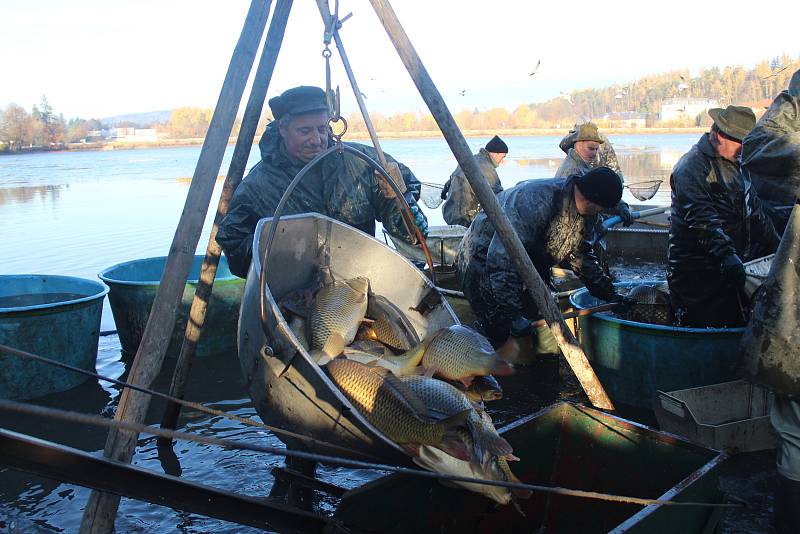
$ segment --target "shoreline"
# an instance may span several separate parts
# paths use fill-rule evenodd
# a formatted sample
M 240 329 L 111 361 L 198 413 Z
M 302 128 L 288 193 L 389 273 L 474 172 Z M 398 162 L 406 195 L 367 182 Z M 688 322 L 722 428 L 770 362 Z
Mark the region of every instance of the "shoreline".
M 33 149 L 17 151 L 0 151 L 0 156 L 52 152 L 107 151 L 201 146 L 205 138 L 190 138 L 188 139 L 162 139 L 155 141 L 116 141 L 66 144 L 64 148 L 54 149 Z M 486 137 L 496 135 L 508 137 L 535 136 L 563 136 L 569 132 L 569 128 L 554 128 L 552 129 L 505 129 L 483 130 L 466 130 L 462 132 L 465 138 Z M 609 135 L 659 135 L 698 134 L 704 133 L 708 129 L 701 127 L 692 128 L 603 128 L 602 133 Z M 419 139 L 444 138 L 439 130 L 427 131 L 389 132 L 378 132 L 379 138 L 384 140 L 399 139 Z M 345 135 L 345 141 L 351 140 L 362 141 L 370 139 L 368 132 L 351 132 Z M 231 137 L 228 142 L 229 146 L 236 143 L 236 137 Z

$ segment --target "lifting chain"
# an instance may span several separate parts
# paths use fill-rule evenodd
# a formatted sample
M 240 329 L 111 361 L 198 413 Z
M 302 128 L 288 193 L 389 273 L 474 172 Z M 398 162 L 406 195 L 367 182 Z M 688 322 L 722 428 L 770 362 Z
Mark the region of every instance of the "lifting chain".
M 335 91 L 332 90 L 330 60 L 332 53 L 329 46 L 333 38 L 333 33 L 341 23 L 338 18 L 339 2 L 340 1 L 336 0 L 334 12 L 325 27 L 323 39 L 324 47 L 322 55 L 325 60 L 325 72 L 326 84 L 325 89 L 329 112 L 329 125 L 332 136 L 340 154 L 343 154 L 342 139 L 348 129 L 348 125 L 346 121 L 341 115 L 341 97 L 338 85 Z M 338 134 L 334 132 L 333 126 L 338 123 L 341 123 L 341 130 Z

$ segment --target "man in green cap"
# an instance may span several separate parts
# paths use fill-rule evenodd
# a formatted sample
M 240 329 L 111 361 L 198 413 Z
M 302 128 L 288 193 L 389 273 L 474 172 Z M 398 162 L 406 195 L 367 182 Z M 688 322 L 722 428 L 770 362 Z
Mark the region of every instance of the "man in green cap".
M 600 145 L 597 151 L 597 157 L 588 161 L 592 167 L 607 167 L 616 172 L 624 182 L 624 178 L 613 146 L 606 135 L 598 130 L 596 131 L 600 141 Z M 565 154 L 569 154 L 570 149 L 574 148 L 579 134 L 580 127 L 586 123 L 591 123 L 588 119 L 584 118 L 575 124 L 569 132 L 559 143 L 559 147 Z
M 479 203 L 461 167 L 457 166 L 446 184 L 443 193 L 445 200 L 442 210 L 444 219 L 447 224 L 468 227 L 481 208 Z M 502 192 L 503 188 L 496 170 L 508 153 L 508 147 L 502 139 L 495 135 L 473 158 L 495 194 Z
M 328 148 L 332 141 L 329 123 L 329 110 L 325 92 L 317 87 L 301 86 L 290 89 L 268 101 L 275 120 L 269 124 L 259 143 L 261 161 L 251 169 L 234 194 L 227 214 L 220 224 L 216 239 L 226 253 L 231 271 L 238 276 L 245 277 L 251 262 L 253 237 L 258 219 L 272 216 L 283 194 L 292 180 L 308 162 Z M 404 224 L 393 200 L 385 196 L 373 169 L 359 158 L 347 152 L 328 156 L 311 169 L 296 187 L 286 203 L 283 215 L 311 212 L 322 213 L 374 236 L 376 221 L 380 221 L 390 234 L 409 240 Z M 415 201 L 419 198 L 420 184 L 408 168 L 398 163 L 407 190 L 405 196 L 412 210 L 415 224 L 426 236 L 427 220 Z M 372 147 L 354 143 L 346 143 L 376 161 L 378 156 Z M 387 154 L 389 162 L 396 162 Z
M 761 203 L 750 183 L 742 174 L 739 163 L 743 140 L 755 124 L 755 116 L 750 108 L 731 105 L 724 109 L 715 108 L 708 111 L 714 122 L 711 128 L 674 167 L 670 180 L 672 192 L 671 225 L 669 239 L 667 280 L 677 321 L 682 326 L 742 326 L 748 319 L 749 303 L 743 289 L 746 275 L 743 262 L 775 251 L 779 240 L 771 221 L 762 210 Z

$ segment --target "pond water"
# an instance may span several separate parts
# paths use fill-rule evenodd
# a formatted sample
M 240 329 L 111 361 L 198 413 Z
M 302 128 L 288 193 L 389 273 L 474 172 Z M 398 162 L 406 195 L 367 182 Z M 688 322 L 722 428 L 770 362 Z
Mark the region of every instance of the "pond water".
M 60 274 L 95 279 L 97 273 L 119 262 L 167 254 L 200 151 L 200 146 L 126 151 L 45 153 L 0 157 L 0 227 L 4 228 L 6 252 L 0 262 L 0 274 Z M 0 530 L 15 532 L 77 532 L 88 489 L 0 468 Z M 271 468 L 283 464 L 282 458 L 253 452 L 224 450 L 214 446 L 181 442 L 174 447 L 184 478 L 258 497 L 267 496 L 272 486 Z M 628 184 L 654 178 L 666 179 L 674 162 L 700 137 L 695 135 L 611 135 Z M 255 417 L 235 355 L 228 355 L 195 364 L 187 397 L 234 415 Z M 123 498 L 116 524 L 118 532 L 241 532 L 256 531 L 241 526 Z M 511 153 L 498 171 L 505 188 L 525 179 L 551 177 L 563 157 L 558 147 L 559 136 L 505 138 Z M 443 184 L 457 164 L 442 139 L 383 140 L 384 149 L 415 172 L 421 181 Z M 102 451 L 106 431 L 0 413 L 0 426 L 93 452 Z M 117 387 L 91 380 L 72 390 L 36 400 L 37 404 L 111 416 L 120 392 Z M 179 429 L 270 446 L 282 446 L 272 434 L 229 420 L 184 409 Z M 131 362 L 122 360 L 117 336 L 101 337 L 97 366 L 98 373 L 123 380 Z M 498 426 L 555 398 L 550 394 L 510 399 L 496 412 Z M 343 487 L 355 487 L 381 473 L 322 467 L 320 477 Z M 163 472 L 154 438 L 141 437 L 134 460 L 135 465 Z M 157 424 L 165 407 L 161 401 L 153 400 L 147 423 Z M 172 363 L 167 364 L 153 389 L 168 390 Z M 666 181 L 650 203 L 664 205 L 670 200 Z M 205 250 L 213 212 L 207 218 L 197 251 Z M 113 319 L 106 303 L 100 330 L 114 329 Z M 424 208 L 432 224 L 442 224 L 441 211 Z M 489 138 L 470 138 L 468 142 L 476 152 Z M 229 146 L 220 173 L 226 173 L 233 149 Z M 257 147 L 253 147 L 248 168 L 258 162 Z M 219 179 L 211 204 L 215 207 L 222 184 Z M 315 504 L 322 511 L 331 507 L 324 499 Z M 626 201 L 635 202 L 626 189 Z

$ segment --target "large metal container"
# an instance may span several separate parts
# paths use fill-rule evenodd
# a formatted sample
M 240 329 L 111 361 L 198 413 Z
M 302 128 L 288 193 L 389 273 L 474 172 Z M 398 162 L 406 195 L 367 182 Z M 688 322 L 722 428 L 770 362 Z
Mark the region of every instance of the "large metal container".
M 693 328 L 666 326 L 623 320 L 608 312 L 603 312 L 579 318 L 579 342 L 612 401 L 650 410 L 657 390 L 671 391 L 735 380 L 738 360 L 738 347 L 744 328 Z M 583 289 L 573 294 L 570 300 L 573 306 L 579 310 L 603 303 Z M 655 281 L 639 281 L 615 284 L 619 287 L 628 288 L 644 283 L 660 283 Z
M 124 355 L 134 355 L 138 349 L 160 282 L 167 258 L 163 256 L 129 261 L 110 267 L 97 275 L 110 287 L 109 299 Z M 240 304 L 244 287 L 244 280 L 233 275 L 228 268 L 227 259 L 223 256 L 220 260 L 206 315 L 205 324 L 197 349 L 197 357 L 236 352 L 236 329 Z M 173 358 L 178 356 L 184 335 L 189 311 L 199 278 L 203 256 L 195 255 L 166 355 Z
M 91 371 L 95 371 L 103 299 L 109 289 L 100 282 L 72 277 L 52 275 L 0 275 L 0 343 L 18 349 Z M 88 378 L 84 375 L 8 354 L 0 354 L 0 399 L 29 399 L 74 388 Z
M 722 502 L 722 497 L 717 486 L 719 465 L 725 457 L 721 453 L 700 447 L 646 427 L 596 410 L 561 402 L 498 430 L 512 445 L 520 461 L 510 463 L 511 470 L 525 483 L 663 500 L 703 502 Z M 654 505 L 646 506 L 594 500 L 537 492 L 528 499 L 519 501 L 524 516 L 511 505 L 499 506 L 480 494 L 444 486 L 435 481 L 407 476 L 388 476 L 347 492 L 336 511 L 335 518 L 352 531 L 395 533 L 417 532 L 458 533 L 534 532 L 549 533 L 574 533 L 639 532 L 643 533 L 712 532 L 722 516 L 714 508 Z
M 385 297 L 405 313 L 420 339 L 441 328 L 457 323 L 456 316 L 426 276 L 410 262 L 392 249 L 364 233 L 333 219 L 317 214 L 301 214 L 281 218 L 270 253 L 262 326 L 260 279 L 268 232 L 272 219 L 262 219 L 256 228 L 253 249 L 257 251 L 249 270 L 240 314 L 238 351 L 241 367 L 255 408 L 264 422 L 317 440 L 313 443 L 282 435 L 278 436 L 290 447 L 337 455 L 348 455 L 362 460 L 366 456 L 384 461 L 407 463 L 409 459 L 405 451 L 378 431 L 353 407 L 294 335 L 278 305 L 281 298 L 292 290 L 308 287 L 316 278 L 321 266 L 328 266 L 338 280 L 362 276 L 369 278 L 371 292 Z

